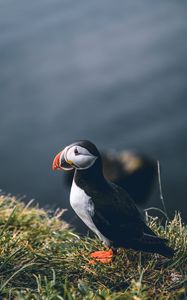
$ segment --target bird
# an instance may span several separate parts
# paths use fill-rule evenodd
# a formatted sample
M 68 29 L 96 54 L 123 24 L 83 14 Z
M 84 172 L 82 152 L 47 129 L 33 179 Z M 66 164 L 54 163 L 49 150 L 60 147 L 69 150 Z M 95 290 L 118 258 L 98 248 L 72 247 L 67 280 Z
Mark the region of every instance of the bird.
M 167 240 L 156 235 L 154 232 L 146 223 L 135 203 L 124 189 L 108 180 L 103 176 L 102 159 L 100 153 L 95 145 L 91 142 L 87 140 L 79 140 L 67 146 L 56 155 L 51 166 L 53 170 L 63 170 L 70 171 L 74 169 L 74 175 L 70 195 L 70 205 L 78 216 L 90 230 L 94 232 L 103 243 L 107 250 L 105 251 L 96 251 L 91 253 L 90 256 L 95 261 L 106 263 L 111 262 L 115 255 L 118 248 L 123 248 L 152 253 L 156 253 L 168 258 L 173 258 L 175 250 L 167 245 Z
M 137 151 L 131 150 L 116 151 L 114 150 L 106 150 L 101 152 L 102 161 L 103 165 L 103 171 L 104 175 L 108 180 L 113 182 L 125 189 L 127 192 L 138 206 L 144 205 L 147 203 L 157 177 L 157 163 L 155 159 Z M 74 174 L 74 169 L 65 173 L 64 182 L 68 188 L 71 188 L 73 178 Z

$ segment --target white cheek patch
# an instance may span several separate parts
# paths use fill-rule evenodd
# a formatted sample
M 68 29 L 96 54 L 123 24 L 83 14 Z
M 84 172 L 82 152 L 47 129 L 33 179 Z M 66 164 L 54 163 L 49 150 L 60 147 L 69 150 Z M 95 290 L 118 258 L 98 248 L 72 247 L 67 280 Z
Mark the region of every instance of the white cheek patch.
M 67 147 L 66 154 L 66 159 L 72 161 L 75 166 L 77 166 L 78 169 L 86 169 L 92 166 L 96 160 L 98 158 L 92 154 L 86 149 L 80 146 L 74 146 L 68 149 Z M 78 154 L 75 154 L 75 149 L 77 150 Z
M 79 169 L 86 169 L 91 167 L 95 162 L 97 158 L 98 157 L 90 156 L 85 156 L 81 155 L 78 157 L 76 157 L 75 161 L 75 165 L 78 166 Z

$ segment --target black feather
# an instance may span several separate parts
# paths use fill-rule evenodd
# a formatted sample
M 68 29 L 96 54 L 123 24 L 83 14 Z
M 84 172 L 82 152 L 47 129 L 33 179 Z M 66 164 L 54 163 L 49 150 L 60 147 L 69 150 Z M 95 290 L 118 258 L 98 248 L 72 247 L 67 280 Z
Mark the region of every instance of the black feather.
M 141 237 L 143 238 L 132 241 L 131 248 L 135 249 L 133 250 L 138 250 L 142 251 L 149 252 L 157 253 L 169 258 L 173 257 L 175 253 L 174 249 L 170 248 L 172 247 L 167 246 L 164 239 L 158 237 L 145 234 Z

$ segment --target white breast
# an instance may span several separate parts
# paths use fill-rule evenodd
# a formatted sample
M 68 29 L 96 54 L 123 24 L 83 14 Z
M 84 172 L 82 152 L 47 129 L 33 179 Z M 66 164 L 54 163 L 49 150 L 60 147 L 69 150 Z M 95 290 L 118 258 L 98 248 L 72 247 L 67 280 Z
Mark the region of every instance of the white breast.
M 76 213 L 89 228 L 90 229 L 103 241 L 106 246 L 108 246 L 110 245 L 110 241 L 104 236 L 102 235 L 93 222 L 92 217 L 94 214 L 94 204 L 91 198 L 86 194 L 84 190 L 83 190 L 77 186 L 74 180 L 73 181 L 70 194 L 70 203 L 72 207 Z

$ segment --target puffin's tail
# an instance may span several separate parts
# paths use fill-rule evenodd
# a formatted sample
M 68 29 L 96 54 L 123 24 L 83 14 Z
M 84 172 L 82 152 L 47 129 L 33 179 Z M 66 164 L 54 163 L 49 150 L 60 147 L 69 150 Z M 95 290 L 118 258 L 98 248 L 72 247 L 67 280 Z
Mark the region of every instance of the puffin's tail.
M 175 252 L 176 251 L 172 248 L 166 245 L 167 240 L 165 239 L 160 238 L 156 236 L 153 236 L 148 234 L 144 234 L 142 239 L 135 242 L 133 246 L 133 249 L 147 252 L 156 253 L 160 254 L 168 258 L 172 258 L 174 256 Z

